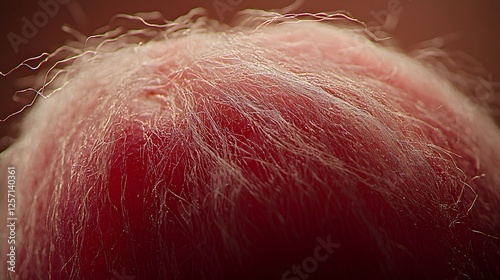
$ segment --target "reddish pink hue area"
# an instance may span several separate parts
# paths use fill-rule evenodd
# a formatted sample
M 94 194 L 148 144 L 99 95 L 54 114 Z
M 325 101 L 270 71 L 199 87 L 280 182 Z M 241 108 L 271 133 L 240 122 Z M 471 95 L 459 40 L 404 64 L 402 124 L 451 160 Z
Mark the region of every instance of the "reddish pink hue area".
M 228 105 L 229 96 L 217 95 L 205 87 L 191 85 L 197 102 L 191 115 L 180 115 L 198 121 L 199 136 L 185 126 L 190 125 L 179 121 L 180 129 L 172 129 L 172 123 L 166 122 L 153 126 L 160 117 L 168 118 L 168 111 L 163 115 L 150 114 L 136 118 L 143 110 L 144 100 L 127 103 L 131 115 L 120 115 L 109 141 L 113 142 L 109 177 L 96 177 L 99 170 L 85 169 L 88 179 L 85 185 L 65 177 L 69 183 L 63 191 L 61 201 L 74 201 L 64 209 L 55 208 L 59 219 L 59 235 L 51 236 L 57 257 L 51 257 L 50 270 L 54 279 L 109 279 L 122 270 L 138 279 L 155 279 L 159 274 L 171 279 L 381 279 L 390 276 L 403 279 L 452 279 L 463 272 L 475 279 L 499 274 L 500 255 L 498 242 L 471 231 L 489 222 L 483 218 L 499 205 L 498 195 L 492 192 L 491 180 L 472 182 L 482 199 L 461 223 L 449 226 L 454 215 L 463 211 L 473 200 L 472 194 L 466 191 L 462 197 L 440 158 L 431 156 L 421 161 L 431 166 L 432 174 L 420 172 L 408 179 L 401 165 L 407 158 L 398 158 L 382 139 L 372 138 L 371 131 L 356 130 L 361 121 L 341 108 L 327 108 L 327 104 L 315 104 L 281 84 L 269 89 L 268 95 L 258 95 L 262 90 L 257 83 L 246 94 L 259 98 L 252 99 L 256 108 L 275 108 L 286 122 L 293 123 L 312 142 L 319 144 L 348 167 L 356 161 L 356 169 L 341 172 L 326 165 L 319 158 L 297 155 L 289 146 L 271 145 L 259 124 L 275 124 L 273 116 L 252 112 L 260 117 L 259 122 L 251 123 L 247 115 Z M 451 147 L 453 153 L 466 156 L 453 159 L 465 175 L 480 174 L 475 159 L 468 155 L 456 136 L 469 133 L 471 126 L 446 107 L 434 111 L 441 123 L 427 114 L 441 103 L 445 95 L 429 84 L 415 89 L 416 82 L 407 76 L 411 69 L 394 76 L 386 75 L 392 68 L 380 62 L 374 69 L 358 72 L 360 83 L 377 76 L 391 77 L 382 81 L 395 92 L 408 92 L 403 102 L 390 96 L 380 102 L 397 106 L 409 116 L 427 123 L 416 133 L 417 121 L 387 119 L 374 108 L 364 106 L 363 96 L 352 106 L 363 110 L 400 135 L 428 136 L 434 145 Z M 201 158 L 200 141 L 215 151 L 227 150 L 242 169 L 241 176 L 248 179 L 259 178 L 267 184 L 243 190 L 235 197 L 219 198 L 229 192 L 211 193 L 213 173 L 219 171 L 212 158 Z M 376 54 L 342 57 L 350 63 L 371 64 Z M 310 257 L 322 258 L 329 255 L 307 274 L 303 268 Z M 446 209 L 442 206 L 457 201 L 459 196 L 464 203 L 456 209 Z M 189 210 L 192 216 L 186 216 L 185 200 L 200 203 Z M 276 124 L 277 138 L 293 137 Z M 335 248 L 315 250 L 325 242 L 339 243 Z M 491 222 L 492 226 L 490 233 L 500 233 L 499 222 Z M 224 147 L 216 136 L 226 136 L 230 145 Z M 272 174 L 264 162 L 273 162 L 277 167 Z M 384 191 L 374 192 L 373 185 L 386 187 Z M 225 86 L 229 89 L 240 86 L 229 81 Z M 420 101 L 425 112 L 412 105 Z M 400 202 L 400 194 L 407 194 L 405 203 Z M 437 131 L 433 126 L 454 129 Z M 319 112 L 330 110 L 326 119 Z M 415 163 L 415 169 L 430 171 Z M 301 167 L 296 170 L 287 170 L 291 165 Z M 210 115 L 205 111 L 210 101 Z M 75 138 L 75 145 L 85 146 Z M 342 94 L 331 90 L 332 96 Z M 170 65 L 157 71 L 166 71 Z
M 319 185 L 308 185 L 313 196 L 297 200 L 301 186 L 281 185 L 279 196 L 274 193 L 278 188 L 263 191 L 271 197 L 279 197 L 271 206 L 255 198 L 251 193 L 243 192 L 235 202 L 239 211 L 234 220 L 242 226 L 254 245 L 242 255 L 243 267 L 235 259 L 225 255 L 227 251 L 218 228 L 209 221 L 216 219 L 211 213 L 201 210 L 195 217 L 211 226 L 207 228 L 195 224 L 190 227 L 191 232 L 185 232 L 177 195 L 189 199 L 195 186 L 209 185 L 210 164 L 201 168 L 192 162 L 191 155 L 195 139 L 190 135 L 175 135 L 168 133 L 169 139 L 158 138 L 154 130 L 135 123 L 129 125 L 116 145 L 108 186 L 101 194 L 109 193 L 109 200 L 104 203 L 96 197 L 96 204 L 88 214 L 91 226 L 85 235 L 86 249 L 79 254 L 83 280 L 110 274 L 110 268 L 118 270 L 124 266 L 128 274 L 137 276 L 141 279 L 153 279 L 163 270 L 176 266 L 183 272 L 180 279 L 201 279 L 204 269 L 217 275 L 214 279 L 278 279 L 294 264 L 299 264 L 306 258 L 313 255 L 318 237 L 342 244 L 314 272 L 311 279 L 346 279 L 372 277 L 378 278 L 393 272 L 380 270 L 379 261 L 383 254 L 390 254 L 395 271 L 417 278 L 432 275 L 441 279 L 449 279 L 458 273 L 446 263 L 456 257 L 452 248 L 461 247 L 465 250 L 470 246 L 474 248 L 454 264 L 461 263 L 471 274 L 470 258 L 474 261 L 495 256 L 482 256 L 481 244 L 485 239 L 458 225 L 448 229 L 448 212 L 440 212 L 436 205 L 430 205 L 426 196 L 454 189 L 444 177 L 442 190 L 430 190 L 419 181 L 404 182 L 406 188 L 423 190 L 423 196 L 408 197 L 408 209 L 396 209 L 383 197 L 367 188 L 374 181 L 360 170 L 357 175 L 367 181 L 360 181 L 355 185 L 343 186 L 343 174 L 325 174 L 328 170 L 319 162 L 296 157 L 281 147 L 265 146 L 263 133 L 248 123 L 243 115 L 224 105 L 218 105 L 211 120 L 203 118 L 203 107 L 198 109 L 206 129 L 203 140 L 210 144 L 211 134 L 223 132 L 240 140 L 237 145 L 248 146 L 255 152 L 254 159 L 239 153 L 236 146 L 231 148 L 237 158 L 244 158 L 241 164 L 246 167 L 244 176 L 268 176 L 258 161 L 281 157 L 289 161 L 302 161 L 309 169 L 323 175 L 326 181 L 339 191 L 335 200 L 323 192 Z M 386 155 L 381 150 L 385 144 L 368 142 L 365 135 L 346 130 L 344 140 L 332 142 L 324 138 L 333 133 L 342 133 L 334 124 L 350 122 L 347 117 L 333 114 L 329 121 L 318 119 L 305 100 L 297 98 L 292 101 L 278 98 L 274 100 L 256 100 L 257 103 L 271 102 L 279 107 L 283 116 L 336 152 L 336 156 L 348 164 L 357 149 L 352 143 L 358 143 L 374 152 L 364 155 L 366 170 L 373 170 Z M 384 230 L 388 237 L 401 246 L 400 250 L 383 252 L 377 249 L 379 237 L 363 223 L 363 219 L 371 219 Z M 161 161 L 167 161 L 168 168 L 156 174 L 149 173 L 148 166 L 158 166 Z M 173 194 L 162 197 L 153 196 L 155 187 L 164 188 L 166 184 Z M 435 142 L 446 141 L 455 142 L 456 132 L 451 132 Z M 271 210 L 281 213 L 286 224 L 280 226 L 280 220 L 272 216 Z M 326 133 L 309 128 L 309 122 L 319 123 Z M 216 258 L 223 261 L 223 271 L 219 271 L 216 263 L 205 263 Z M 464 159 L 459 163 L 467 168 L 474 166 L 473 159 Z M 159 213 L 169 216 L 161 225 L 155 224 L 159 219 Z M 369 212 L 357 213 L 356 205 L 363 205 Z M 437 175 L 442 172 L 441 165 L 432 162 Z M 195 169 L 197 181 L 190 181 L 187 177 Z M 399 163 L 395 161 L 383 163 L 396 169 Z M 450 192 L 450 201 L 458 197 L 458 192 Z M 482 269 L 492 269 L 479 266 L 473 275 L 479 275 Z M 306 172 L 303 178 L 313 180 L 313 174 Z M 303 111 L 293 111 L 297 104 L 303 105 Z M 217 132 L 210 126 L 211 121 L 219 125 Z M 291 274 L 284 279 L 298 279 L 296 274 Z M 170 257 L 169 252 L 176 254 L 176 264 Z M 161 244 L 159 236 L 163 237 L 169 242 Z M 390 174 L 389 170 L 380 170 L 381 174 Z M 200 252 L 204 252 L 210 256 L 206 260 Z M 284 182 L 272 182 L 276 187 Z M 160 180 L 167 180 L 162 184 L 155 186 Z M 434 130 L 430 129 L 424 133 L 432 134 Z M 472 174 L 476 170 L 463 170 Z M 169 132 L 170 127 L 161 127 Z M 357 199 L 352 201 L 353 192 Z M 251 221 L 252 228 L 245 221 Z M 67 256 L 74 254 L 68 250 Z M 290 204 L 287 200 L 297 201 Z M 423 178 L 431 174 L 422 174 Z

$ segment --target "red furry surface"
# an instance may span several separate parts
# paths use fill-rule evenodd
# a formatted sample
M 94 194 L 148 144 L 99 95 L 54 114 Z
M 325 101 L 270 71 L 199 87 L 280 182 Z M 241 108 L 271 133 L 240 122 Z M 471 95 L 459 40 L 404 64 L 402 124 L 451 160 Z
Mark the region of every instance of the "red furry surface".
M 119 270 L 141 279 L 451 279 L 463 277 L 493 279 L 500 275 L 500 218 L 499 129 L 435 69 L 395 51 L 383 48 L 352 30 L 321 23 L 293 22 L 255 26 L 248 22 L 236 30 L 213 30 L 193 27 L 189 35 L 120 47 L 104 46 L 93 53 L 76 58 L 50 96 L 40 102 L 24 120 L 22 137 L 1 156 L 1 166 L 15 165 L 22 177 L 18 178 L 21 227 L 18 232 L 19 279 L 109 279 Z

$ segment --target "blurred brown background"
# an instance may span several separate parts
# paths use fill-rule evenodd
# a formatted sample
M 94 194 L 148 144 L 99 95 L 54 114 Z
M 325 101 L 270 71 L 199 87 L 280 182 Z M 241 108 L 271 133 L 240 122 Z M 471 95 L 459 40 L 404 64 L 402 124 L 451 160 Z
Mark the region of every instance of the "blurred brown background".
M 205 7 L 212 18 L 220 20 L 229 20 L 236 11 L 248 8 L 271 9 L 284 7 L 294 2 L 293 0 L 262 1 L 258 0 L 184 0 L 180 1 L 160 0 L 145 0 L 141 1 L 127 0 L 26 0 L 15 2 L 1 3 L 0 48 L 1 52 L 0 71 L 5 73 L 27 58 L 38 55 L 45 51 L 50 52 L 72 37 L 61 30 L 61 26 L 66 24 L 86 35 L 90 35 L 98 28 L 106 24 L 113 15 L 120 13 L 132 14 L 137 12 L 160 11 L 167 20 L 172 20 L 196 7 Z M 305 0 L 303 6 L 295 12 L 313 12 L 346 10 L 359 19 L 378 29 L 382 28 L 389 29 L 400 41 L 403 48 L 409 50 L 418 43 L 440 36 L 450 34 L 461 35 L 446 43 L 445 49 L 453 51 L 460 50 L 472 56 L 482 63 L 495 81 L 500 80 L 500 1 L 494 0 L 436 0 Z M 18 71 L 6 77 L 0 77 L 0 120 L 21 108 L 23 104 L 14 102 L 12 98 L 15 91 L 20 89 L 15 82 L 31 72 L 24 70 Z M 19 119 L 22 114 L 0 123 L 0 151 L 4 149 L 10 141 L 6 135 L 14 135 L 15 131 L 11 129 L 12 123 Z M 37 22 L 40 27 L 27 38 L 23 34 L 23 28 L 27 20 L 31 23 Z M 44 9 L 44 3 L 54 2 L 59 9 Z M 384 20 L 389 13 L 398 14 L 397 21 L 393 18 L 384 24 Z M 12 43 L 14 37 L 22 42 Z

